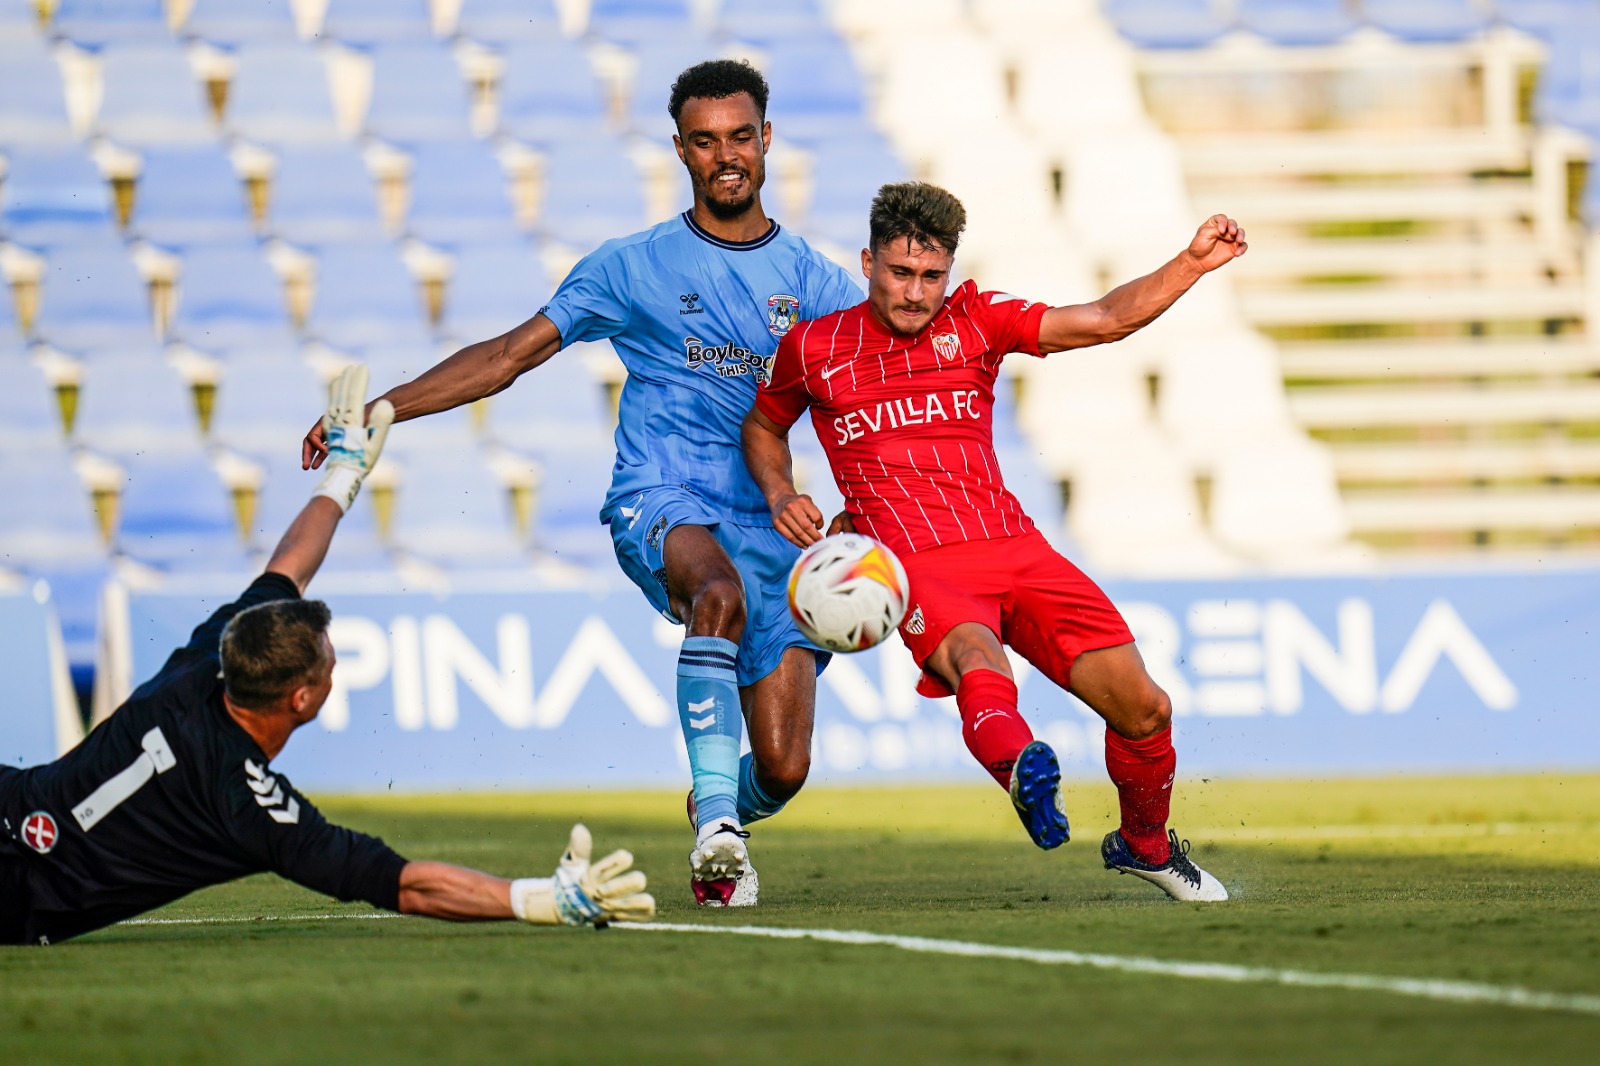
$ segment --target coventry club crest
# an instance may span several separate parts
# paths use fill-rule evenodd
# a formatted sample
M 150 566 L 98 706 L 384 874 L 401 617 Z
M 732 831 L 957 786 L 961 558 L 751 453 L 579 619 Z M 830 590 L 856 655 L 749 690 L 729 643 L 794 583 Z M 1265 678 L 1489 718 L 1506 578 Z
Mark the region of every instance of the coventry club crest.
M 791 295 L 775 294 L 770 296 L 767 302 L 768 310 L 768 327 L 773 336 L 781 338 L 800 321 L 799 299 Z

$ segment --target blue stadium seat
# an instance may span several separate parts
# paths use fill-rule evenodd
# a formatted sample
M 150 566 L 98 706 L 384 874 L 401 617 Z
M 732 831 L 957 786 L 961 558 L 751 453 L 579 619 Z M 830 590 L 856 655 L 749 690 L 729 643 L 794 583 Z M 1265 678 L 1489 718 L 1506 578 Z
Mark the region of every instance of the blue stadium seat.
M 774 4 L 767 0 L 724 0 L 718 15 L 719 26 L 731 39 L 763 45 L 786 42 L 831 34 L 830 23 L 818 0 L 789 0 L 782 4 Z
M 871 130 L 865 112 L 863 83 L 849 50 L 842 41 L 831 37 L 772 44 L 764 71 L 772 91 L 769 112 L 776 136 L 807 142 L 825 137 L 843 137 Z
M 553 0 L 462 0 L 457 29 L 462 36 L 487 44 L 502 44 L 521 41 L 538 42 L 558 39 L 562 36 L 559 19 Z
M 506 177 L 489 143 L 463 139 L 451 141 L 427 142 L 413 146 L 412 197 L 407 229 L 411 235 L 432 243 L 498 242 L 516 236 L 517 228 Z
M 691 16 L 688 0 L 591 0 L 588 27 L 591 32 L 611 41 L 628 44 L 652 45 L 661 40 L 692 29 Z
M 66 108 L 64 86 L 59 68 L 41 38 L 22 37 L 13 39 L 0 38 L 0 146 L 57 146 L 71 143 L 73 136 Z
M 156 244 L 176 248 L 199 244 L 238 244 L 252 240 L 253 232 L 244 185 L 223 150 L 214 145 L 146 150 L 136 189 L 130 226 L 132 231 Z
M 605 388 L 586 365 L 585 352 L 591 345 L 581 342 L 556 354 L 550 360 L 525 374 L 509 388 L 490 399 L 489 416 L 492 437 L 516 450 L 530 454 L 561 447 L 575 435 L 598 433 L 605 439 L 611 423 Z
M 174 571 L 214 572 L 250 569 L 250 562 L 236 524 L 229 492 L 202 451 L 190 450 L 163 454 L 133 453 L 118 456 L 128 476 L 120 498 L 116 548 L 142 563 Z
M 0 233 L 20 244 L 36 248 L 104 242 L 115 237 L 110 186 L 81 146 L 10 152 L 8 169 L 0 189 Z
M 536 549 L 553 553 L 560 560 L 607 570 L 614 565 L 610 536 L 597 517 L 607 489 L 615 454 L 610 432 L 596 428 L 581 432 L 569 431 L 563 444 L 532 452 L 543 469 L 535 518 L 533 543 Z
M 701 38 L 660 44 L 638 51 L 638 66 L 633 79 L 630 103 L 630 126 L 636 131 L 656 141 L 668 143 L 676 130 L 668 110 L 671 87 L 680 73 L 692 65 L 718 57 L 720 51 Z
M 545 197 L 540 216 L 540 229 L 554 239 L 587 252 L 606 240 L 641 230 L 648 222 L 641 177 L 619 141 L 595 138 L 561 145 L 551 150 L 546 176 Z
M 148 343 L 91 352 L 86 358 L 73 437 L 100 451 L 122 454 L 195 450 L 199 442 L 198 419 L 190 385 L 165 360 L 160 350 Z
M 814 186 L 811 207 L 806 217 L 805 232 L 851 249 L 866 246 L 868 210 L 880 187 L 886 183 L 907 180 L 910 176 L 883 137 L 872 137 L 821 141 L 812 145 Z
M 122 245 L 113 240 L 100 243 L 58 248 L 49 253 L 40 290 L 40 306 L 33 330 L 39 337 L 67 350 L 151 343 L 154 339 L 154 323 L 147 288 Z
M 214 128 L 203 102 L 203 90 L 180 47 L 165 43 L 109 48 L 101 58 L 105 90 L 97 121 L 98 131 L 127 146 L 210 143 L 215 140 Z
M 398 142 L 465 137 L 470 131 L 470 104 L 468 88 L 454 57 L 445 46 L 430 43 L 386 45 L 373 50 L 374 78 L 373 94 L 366 121 L 368 131 L 375 136 Z
M 15 40 L 34 40 L 40 37 L 40 26 L 36 6 L 29 0 L 0 0 L 0 42 Z
M 174 336 L 203 350 L 288 353 L 296 348 L 281 282 L 254 244 L 200 246 L 185 251 L 173 328 Z
M 0 361 L 17 358 L 22 350 L 23 342 L 19 324 L 15 316 L 15 304 L 13 296 L 4 286 L 0 286 Z
M 430 40 L 432 36 L 428 0 L 333 0 L 327 11 L 322 31 L 322 37 L 357 45 L 391 42 Z
M 300 468 L 298 440 L 325 400 L 324 396 L 311 416 L 305 420 L 289 450 L 277 448 L 257 453 L 253 457 L 265 467 L 266 475 L 258 494 L 256 510 L 252 522 L 251 542 L 261 548 L 270 550 L 308 501 L 323 475 L 320 471 L 305 471 Z M 386 571 L 392 568 L 388 551 L 378 539 L 371 491 L 362 494 L 341 521 L 320 572 L 354 571 Z
M 1493 6 L 1498 21 L 1537 36 L 1548 42 L 1563 34 L 1570 27 L 1577 27 L 1592 18 L 1598 8 L 1594 0 L 1498 0 Z
M 566 138 L 597 135 L 606 128 L 606 114 L 601 86 L 582 50 L 574 43 L 557 37 L 547 40 L 513 45 L 506 52 L 506 70 L 501 86 L 501 127 L 510 135 L 539 145 Z
M 308 330 L 324 341 L 338 348 L 361 348 L 399 343 L 417 344 L 427 330 L 417 286 L 390 244 L 366 244 L 362 245 L 334 245 L 323 248 L 318 264 L 316 294 Z
M 1482 31 L 1489 23 L 1488 17 L 1470 0 L 1364 0 L 1363 11 L 1368 22 L 1405 41 L 1413 43 L 1428 43 L 1457 41 Z
M 23 451 L 60 446 L 63 437 L 61 420 L 52 386 L 37 366 L 0 344 L 0 451 Z
M 452 567 L 515 567 L 526 564 L 526 553 L 516 537 L 508 490 L 496 477 L 476 451 L 435 452 L 430 450 L 404 453 L 405 478 L 396 495 L 394 538 L 398 544 L 426 560 Z
M 0 507 L 0 565 L 23 569 L 103 559 L 105 552 L 96 526 L 89 492 L 83 487 L 75 471 L 69 451 L 61 444 L 24 451 L 0 449 L 0 498 L 27 501 L 27 506 Z
M 171 36 L 168 28 L 163 0 L 60 0 L 54 15 L 52 30 L 79 44 L 97 46 L 115 43 L 139 43 L 169 40 Z
M 237 54 L 237 69 L 230 88 L 225 122 L 233 132 L 248 139 L 269 144 L 310 144 L 337 141 L 340 136 L 336 123 L 326 66 L 316 50 L 296 45 L 257 45 L 241 47 Z
M 226 360 L 218 385 L 211 429 L 213 437 L 245 452 L 294 453 L 306 431 L 326 402 L 327 392 L 316 372 L 291 351 L 270 354 L 254 354 Z M 373 381 L 373 392 L 389 386 Z
M 466 245 L 455 249 L 456 263 L 445 306 L 445 320 L 452 334 L 465 344 L 497 336 L 529 318 L 548 300 L 551 290 L 534 248 L 523 241 L 484 245 Z
M 1342 39 L 1359 25 L 1344 0 L 1240 0 L 1239 15 L 1241 25 L 1274 44 L 1293 46 L 1330 44 Z
M 379 216 L 374 182 L 357 150 L 344 144 L 287 148 L 279 152 L 278 167 L 269 189 L 268 216 L 272 231 L 294 244 L 317 245 L 326 243 L 381 240 L 385 236 Z
M 184 33 L 215 44 L 232 45 L 251 43 L 292 43 L 298 39 L 290 3 L 284 2 L 263 2 L 259 0 L 194 0 L 194 6 L 183 28 Z
M 1220 37 L 1229 27 L 1228 21 L 1214 0 L 1104 0 L 1105 13 L 1121 34 L 1135 44 L 1147 48 L 1197 48 L 1208 44 Z

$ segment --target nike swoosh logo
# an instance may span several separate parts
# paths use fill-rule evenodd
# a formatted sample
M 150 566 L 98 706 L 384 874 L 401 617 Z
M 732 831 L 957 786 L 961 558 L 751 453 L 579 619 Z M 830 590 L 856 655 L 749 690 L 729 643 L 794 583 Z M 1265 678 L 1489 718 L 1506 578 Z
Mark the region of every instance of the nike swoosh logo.
M 820 372 L 820 376 L 825 380 L 829 379 L 835 374 L 848 367 L 849 364 L 840 364 L 842 365 L 824 369 Z

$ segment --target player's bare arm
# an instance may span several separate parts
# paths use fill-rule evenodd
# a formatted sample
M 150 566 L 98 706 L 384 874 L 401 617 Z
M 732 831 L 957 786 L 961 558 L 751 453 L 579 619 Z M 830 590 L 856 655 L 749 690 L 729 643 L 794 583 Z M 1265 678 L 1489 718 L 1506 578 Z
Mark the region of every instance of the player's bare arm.
M 789 541 L 803 548 L 821 539 L 824 516 L 811 498 L 798 492 L 793 480 L 791 452 L 788 441 L 788 431 L 752 407 L 742 425 L 741 440 L 746 463 L 754 480 L 768 502 L 775 528 Z M 840 525 L 840 518 L 835 518 L 834 525 Z
M 1042 354 L 1118 341 L 1149 324 L 1169 308 L 1203 276 L 1247 252 L 1245 232 L 1233 218 L 1220 214 L 1211 217 L 1199 228 L 1189 246 L 1156 271 L 1117 287 L 1100 299 L 1089 303 L 1051 308 L 1041 319 L 1039 344 Z
M 505 334 L 464 347 L 413 380 L 395 387 L 378 398 L 393 405 L 395 421 L 403 421 L 447 410 L 493 395 L 510 386 L 520 375 L 544 363 L 560 349 L 561 337 L 553 322 L 540 313 Z M 321 421 L 307 433 L 302 446 L 302 469 L 319 469 L 328 453 Z

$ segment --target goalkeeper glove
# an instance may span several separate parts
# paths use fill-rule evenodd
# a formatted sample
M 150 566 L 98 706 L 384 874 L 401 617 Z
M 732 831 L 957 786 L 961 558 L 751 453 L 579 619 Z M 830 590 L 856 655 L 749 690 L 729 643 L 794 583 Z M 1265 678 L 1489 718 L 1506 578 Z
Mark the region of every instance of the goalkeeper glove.
M 387 400 L 378 400 L 364 426 L 364 403 L 368 380 L 368 369 L 360 363 L 346 367 L 331 384 L 329 404 L 322 423 L 328 452 L 327 470 L 315 493 L 333 499 L 344 512 L 353 503 L 363 481 L 377 461 L 394 416 L 393 406 Z
M 511 883 L 511 906 L 517 918 L 535 925 L 593 925 L 600 928 L 612 921 L 648 921 L 655 916 L 655 901 L 645 890 L 646 878 L 642 871 L 630 871 L 634 857 L 625 850 L 617 850 L 591 865 L 592 836 L 582 823 L 573 826 L 567 851 L 563 855 L 553 878 L 522 878 Z

